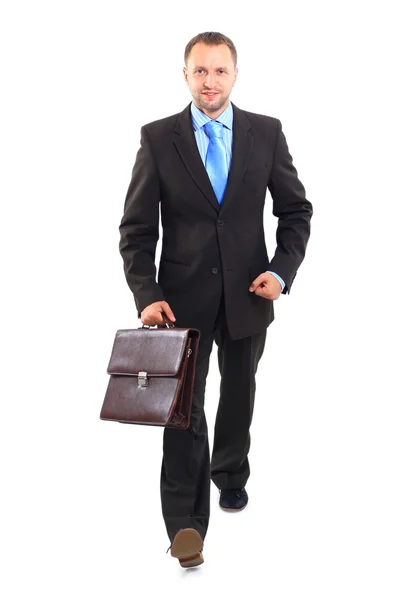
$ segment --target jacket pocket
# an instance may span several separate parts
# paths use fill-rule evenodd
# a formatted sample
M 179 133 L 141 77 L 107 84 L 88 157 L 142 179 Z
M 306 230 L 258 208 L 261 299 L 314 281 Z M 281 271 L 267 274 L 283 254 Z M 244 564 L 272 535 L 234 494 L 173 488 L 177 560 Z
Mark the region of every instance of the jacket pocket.
M 266 164 L 259 166 L 255 166 L 248 168 L 243 178 L 246 183 L 251 183 L 255 184 L 262 183 L 267 183 L 269 180 L 270 166 Z
M 191 265 L 187 264 L 188 263 L 178 261 L 174 261 L 170 259 L 161 258 L 160 263 L 161 264 L 163 263 L 169 265 L 177 265 L 187 267 L 191 267 Z

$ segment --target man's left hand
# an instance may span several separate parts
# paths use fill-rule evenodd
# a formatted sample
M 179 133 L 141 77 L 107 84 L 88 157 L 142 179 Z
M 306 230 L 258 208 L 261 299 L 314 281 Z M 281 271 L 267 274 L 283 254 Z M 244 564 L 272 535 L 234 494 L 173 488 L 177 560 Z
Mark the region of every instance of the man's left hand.
M 266 272 L 259 275 L 252 283 L 249 289 L 250 292 L 255 292 L 255 294 L 267 299 L 275 300 L 279 298 L 282 291 L 282 287 L 279 281 L 271 274 Z

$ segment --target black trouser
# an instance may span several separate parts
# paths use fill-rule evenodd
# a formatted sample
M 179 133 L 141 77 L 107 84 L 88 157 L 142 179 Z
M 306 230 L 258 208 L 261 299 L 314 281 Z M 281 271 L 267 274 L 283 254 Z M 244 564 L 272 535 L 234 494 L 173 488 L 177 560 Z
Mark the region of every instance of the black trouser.
M 250 428 L 253 412 L 255 392 L 255 379 L 258 363 L 263 353 L 267 330 L 252 336 L 234 341 L 230 338 L 225 320 L 224 301 L 222 297 L 213 332 L 201 332 L 200 342 L 196 365 L 190 427 L 185 430 L 165 428 L 163 438 L 163 456 L 161 474 L 161 499 L 163 516 L 171 543 L 178 529 L 189 527 L 196 528 L 204 539 L 208 528 L 210 509 L 210 478 L 219 489 L 238 488 L 245 486 L 250 473 L 248 459 L 250 444 Z M 211 465 L 207 425 L 204 410 L 204 397 L 210 357 L 214 340 L 218 347 L 218 360 L 221 379 L 219 404 L 216 417 Z

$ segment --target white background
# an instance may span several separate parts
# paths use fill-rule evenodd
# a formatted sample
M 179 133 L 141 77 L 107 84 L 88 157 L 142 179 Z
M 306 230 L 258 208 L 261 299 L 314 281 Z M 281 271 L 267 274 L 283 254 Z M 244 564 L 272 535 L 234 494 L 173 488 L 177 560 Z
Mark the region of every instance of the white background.
M 3 2 L 1 10 L 1 274 L 2 286 L 1 484 L 2 598 L 100 599 L 240 597 L 285 599 L 402 599 L 402 562 L 402 328 L 401 307 L 402 169 L 401 70 L 397 2 L 283 2 L 211 3 L 81 2 Z M 233 39 L 239 54 L 239 76 L 231 97 L 237 107 L 280 118 L 297 170 L 314 208 L 311 240 L 291 293 L 275 302 L 276 320 L 269 328 L 265 352 L 259 367 L 250 459 L 249 506 L 240 514 L 228 514 L 218 508 L 218 491 L 212 486 L 212 509 L 202 568 L 185 571 L 166 551 L 169 545 L 160 508 L 159 485 L 163 430 L 99 421 L 99 414 L 108 380 L 106 369 L 116 329 L 140 326 L 118 248 L 118 227 L 139 141 L 140 125 L 181 111 L 192 100 L 182 74 L 184 46 L 197 32 L 219 30 Z M 205 407 L 211 434 L 218 400 L 219 381 L 215 346 L 211 355 Z M 275 224 L 268 192 L 265 217 L 268 255 L 274 252 Z

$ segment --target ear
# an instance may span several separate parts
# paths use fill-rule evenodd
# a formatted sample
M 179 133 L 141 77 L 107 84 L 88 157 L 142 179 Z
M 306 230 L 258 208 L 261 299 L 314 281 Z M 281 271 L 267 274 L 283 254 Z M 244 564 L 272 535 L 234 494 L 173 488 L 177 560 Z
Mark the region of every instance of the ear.
M 186 83 L 188 83 L 188 79 L 187 68 L 185 67 L 183 67 L 183 72 Z

